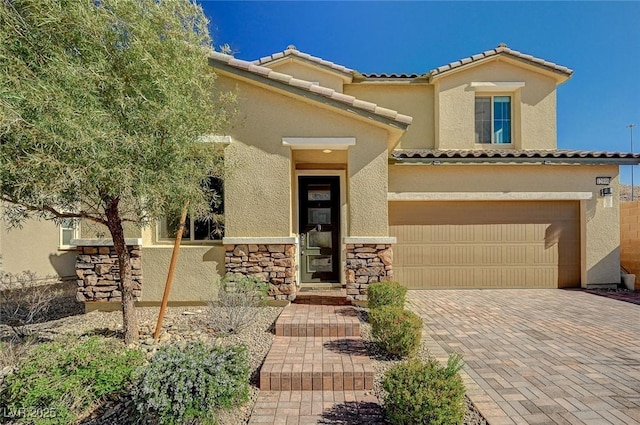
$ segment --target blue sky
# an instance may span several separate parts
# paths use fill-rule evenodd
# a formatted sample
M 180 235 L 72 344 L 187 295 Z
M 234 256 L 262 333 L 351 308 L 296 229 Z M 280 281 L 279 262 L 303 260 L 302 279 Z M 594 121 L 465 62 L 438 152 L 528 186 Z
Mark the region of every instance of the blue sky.
M 395 72 L 422 73 L 441 65 L 493 48 L 503 41 L 511 48 L 575 69 L 573 77 L 558 89 L 558 147 L 562 149 L 630 151 L 630 133 L 626 126 L 631 123 L 639 124 L 634 131 L 634 152 L 640 152 L 640 2 L 501 2 L 371 2 L 361 1 L 347 2 L 329 1 L 321 2 L 213 1 L 199 0 L 211 22 L 211 32 L 215 45 L 229 44 L 237 58 L 252 60 L 282 50 L 292 43 L 300 50 L 363 72 Z M 630 166 L 622 167 L 621 177 L 624 183 L 630 183 Z M 640 177 L 640 167 L 636 167 L 635 175 Z

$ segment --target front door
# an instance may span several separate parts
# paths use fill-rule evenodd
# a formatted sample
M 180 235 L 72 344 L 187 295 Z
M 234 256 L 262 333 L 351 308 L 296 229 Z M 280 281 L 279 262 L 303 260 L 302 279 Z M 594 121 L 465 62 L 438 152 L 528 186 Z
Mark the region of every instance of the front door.
M 328 282 L 340 282 L 340 209 L 339 176 L 300 176 L 298 181 L 299 197 L 300 264 L 301 283 Z

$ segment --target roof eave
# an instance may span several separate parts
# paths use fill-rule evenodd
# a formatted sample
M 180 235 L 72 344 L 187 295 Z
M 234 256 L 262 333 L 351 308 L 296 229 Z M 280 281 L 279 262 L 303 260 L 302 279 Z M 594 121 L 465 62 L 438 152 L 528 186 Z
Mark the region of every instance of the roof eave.
M 573 74 L 573 70 L 566 72 L 551 68 L 543 64 L 512 55 L 505 52 L 501 52 L 496 54 L 479 59 L 445 70 L 441 71 L 433 70 L 426 74 L 425 75 L 429 82 L 433 82 L 441 78 L 484 64 L 488 62 L 502 60 L 512 61 L 522 65 L 524 65 L 544 74 L 551 76 L 556 79 L 557 84 L 561 84 L 569 80 Z
M 552 165 L 570 165 L 574 164 L 597 165 L 635 165 L 640 164 L 640 158 L 515 158 L 511 157 L 497 158 L 475 157 L 435 157 L 427 158 L 417 157 L 407 158 L 390 156 L 390 163 L 397 164 L 421 164 L 428 165 L 451 164 L 529 164 Z
M 342 71 L 322 64 L 317 62 L 311 61 L 302 57 L 294 55 L 288 55 L 281 58 L 278 58 L 260 65 L 271 68 L 276 66 L 281 63 L 288 62 L 298 61 L 308 66 L 315 68 L 319 68 L 331 74 L 333 74 L 340 78 L 345 82 L 349 83 L 354 79 L 354 74 L 347 72 Z
M 330 98 L 268 78 L 256 74 L 248 71 L 231 66 L 214 58 L 209 58 L 209 64 L 214 70 L 218 70 L 228 74 L 237 76 L 247 80 L 307 99 L 337 108 L 346 112 L 351 113 L 389 127 L 403 131 L 407 129 L 409 125 L 371 112 L 365 109 L 350 105 L 345 104 Z

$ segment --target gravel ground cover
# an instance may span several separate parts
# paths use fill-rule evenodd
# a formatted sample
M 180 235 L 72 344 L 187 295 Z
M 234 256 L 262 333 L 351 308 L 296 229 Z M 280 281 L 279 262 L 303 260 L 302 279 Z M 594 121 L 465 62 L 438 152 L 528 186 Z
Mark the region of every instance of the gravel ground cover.
M 371 326 L 367 320 L 367 310 L 362 308 L 357 308 L 358 314 L 361 322 L 360 331 L 375 371 L 374 384 L 374 393 L 382 403 L 384 396 L 384 390 L 381 383 L 384 373 L 389 370 L 392 366 L 401 361 L 401 359 L 395 356 L 389 354 L 378 346 L 374 341 L 371 335 Z M 476 408 L 468 397 L 466 397 L 467 408 L 465 414 L 464 425 L 489 425 Z M 429 358 L 430 354 L 423 342 L 418 352 L 417 357 L 425 360 Z
M 632 291 L 628 289 L 624 288 L 618 288 L 616 289 L 590 289 L 584 290 L 585 292 L 618 300 L 635 304 L 640 305 L 640 291 Z
M 258 395 L 259 368 L 270 348 L 274 335 L 273 329 L 275 322 L 283 307 L 264 307 L 256 308 L 257 314 L 253 324 L 237 334 L 224 336 L 217 335 L 209 328 L 209 317 L 216 312 L 204 307 L 169 307 L 163 322 L 163 330 L 160 336 L 160 344 L 173 343 L 182 344 L 199 339 L 207 343 L 219 343 L 225 345 L 236 345 L 241 344 L 247 347 L 250 361 L 251 377 L 250 393 L 248 402 L 229 411 L 221 411 L 217 417 L 219 425 L 234 425 L 247 423 Z M 41 341 L 56 339 L 63 335 L 89 335 L 96 334 L 111 338 L 122 338 L 122 315 L 120 311 L 110 312 L 93 312 L 82 315 L 82 306 L 74 300 L 75 285 L 72 287 L 63 286 L 68 297 L 62 296 L 50 311 L 50 320 L 32 326 L 33 332 L 37 334 Z M 85 425 L 131 425 L 136 424 L 132 402 L 127 396 L 118 396 L 110 399 L 102 400 L 89 415 L 79 423 Z M 150 358 L 160 345 L 154 343 L 152 336 L 160 307 L 140 307 L 136 309 L 140 332 L 140 340 L 138 347 Z M 12 333 L 8 326 L 0 324 L 0 339 L 11 337 Z

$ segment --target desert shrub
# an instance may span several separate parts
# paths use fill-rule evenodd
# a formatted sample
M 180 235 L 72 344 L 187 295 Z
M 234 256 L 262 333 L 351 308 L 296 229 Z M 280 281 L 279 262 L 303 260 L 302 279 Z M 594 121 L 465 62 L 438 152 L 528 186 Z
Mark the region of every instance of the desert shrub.
M 198 341 L 181 348 L 171 345 L 162 346 L 152 358 L 147 366 L 140 368 L 136 371 L 132 393 L 137 410 L 141 416 L 150 418 L 160 424 L 180 424 L 194 420 L 206 423 L 213 422 L 216 409 L 229 408 L 248 399 L 249 379 L 249 366 L 246 348 L 242 346 L 207 346 Z
M 463 366 L 460 356 L 455 354 L 450 356 L 446 366 L 442 366 L 436 359 L 430 359 L 426 362 L 416 359 L 401 363 L 391 368 L 384 376 L 382 384 L 386 394 L 384 398 L 384 413 L 391 424 L 398 425 L 420 424 L 443 425 L 462 424 L 465 412 L 464 385 L 459 373 Z
M 139 351 L 124 349 L 120 341 L 96 336 L 81 340 L 67 338 L 38 345 L 18 365 L 14 373 L 7 376 L 0 397 L 6 404 L 6 412 L 48 412 L 37 417 L 29 417 L 15 418 L 20 422 L 40 424 L 67 424 L 73 422 L 100 399 L 104 396 L 124 390 L 133 371 L 143 363 L 143 356 Z
M 407 290 L 407 288 L 396 282 L 388 281 L 374 283 L 369 285 L 367 289 L 368 307 L 372 309 L 384 306 L 391 306 L 404 307 Z
M 218 295 L 218 300 L 210 303 L 211 319 L 211 325 L 214 330 L 224 333 L 238 333 L 254 320 L 258 312 L 257 307 L 264 305 L 268 289 L 268 285 L 255 277 L 231 274 L 226 276 L 221 280 Z
M 386 351 L 392 354 L 400 356 L 408 356 L 414 354 L 420 345 L 422 326 L 422 322 L 421 318 L 411 311 L 395 306 L 386 306 L 370 310 L 369 317 L 372 327 L 372 336 Z
M 54 299 L 62 292 L 53 286 L 54 278 L 40 278 L 34 272 L 26 271 L 19 274 L 0 273 L 0 319 L 2 323 L 9 325 L 18 337 L 23 338 L 30 334 L 29 325 L 42 321 L 51 307 Z
M 37 338 L 30 336 L 23 338 L 10 338 L 4 341 L 0 341 L 0 370 L 8 367 L 12 368 L 17 365 L 20 360 L 25 357 L 28 353 L 35 345 Z

